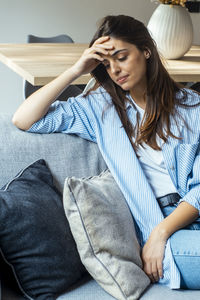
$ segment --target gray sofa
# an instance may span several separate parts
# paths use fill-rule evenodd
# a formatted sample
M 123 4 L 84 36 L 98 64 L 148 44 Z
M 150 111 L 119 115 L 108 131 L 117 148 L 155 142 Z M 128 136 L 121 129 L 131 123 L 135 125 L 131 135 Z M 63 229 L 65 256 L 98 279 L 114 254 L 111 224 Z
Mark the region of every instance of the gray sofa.
M 71 176 L 84 177 L 98 174 L 107 167 L 98 149 L 97 145 L 72 135 L 57 134 L 52 134 L 44 135 L 27 133 L 19 130 L 12 125 L 10 115 L 6 115 L 0 114 L 0 153 L 1 157 L 0 164 L 0 185 L 1 187 L 16 175 L 20 170 L 38 159 L 43 158 L 47 163 L 53 175 L 55 183 L 59 190 L 62 191 L 64 181 L 67 176 Z M 85 276 L 81 281 L 77 283 L 56 299 L 59 300 L 107 300 L 115 299 L 107 293 L 89 276 Z M 180 300 L 193 300 L 200 299 L 200 291 L 178 290 L 171 290 L 167 287 L 157 284 L 149 286 L 140 299 L 143 300 Z M 6 265 L 1 262 L 0 279 L 1 277 L 1 300 L 20 300 L 25 298 L 20 291 L 11 272 L 5 272 L 4 268 Z

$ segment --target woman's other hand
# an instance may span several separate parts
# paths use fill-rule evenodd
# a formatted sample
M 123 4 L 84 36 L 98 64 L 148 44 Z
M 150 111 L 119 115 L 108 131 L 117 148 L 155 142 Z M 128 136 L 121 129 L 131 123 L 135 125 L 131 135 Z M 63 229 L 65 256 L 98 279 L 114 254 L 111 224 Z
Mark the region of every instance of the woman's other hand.
M 184 201 L 177 206 L 171 214 L 164 218 L 162 222 L 155 227 L 151 233 L 149 238 L 143 248 L 142 252 L 143 268 L 146 274 L 148 275 L 152 282 L 158 281 L 163 275 L 163 261 L 166 243 L 168 239 L 173 233 L 182 228 L 190 224 L 198 218 L 199 214 L 199 210 L 194 207 L 190 204 Z
M 155 228 L 152 232 L 149 238 L 144 246 L 142 250 L 142 254 L 143 268 L 144 271 L 150 279 L 152 283 L 159 281 L 159 279 L 163 277 L 163 263 L 165 248 L 167 240 L 167 238 L 158 230 L 160 229 Z
M 80 58 L 71 68 L 73 72 L 77 76 L 81 76 L 81 75 L 89 73 L 97 67 L 99 63 L 100 63 L 105 59 L 101 56 L 104 55 L 108 55 L 109 53 L 108 51 L 113 49 L 113 46 L 109 45 L 106 42 L 111 38 L 108 36 L 103 36 L 95 41 L 93 45 L 85 50 Z

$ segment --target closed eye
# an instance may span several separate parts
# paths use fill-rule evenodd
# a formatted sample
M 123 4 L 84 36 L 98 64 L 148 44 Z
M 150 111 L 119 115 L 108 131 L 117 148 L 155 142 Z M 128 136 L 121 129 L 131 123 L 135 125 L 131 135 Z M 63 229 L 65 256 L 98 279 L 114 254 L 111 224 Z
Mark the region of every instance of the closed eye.
M 127 56 L 124 56 L 117 59 L 120 61 L 125 61 L 127 58 Z
M 124 61 L 129 57 L 126 55 L 118 58 L 116 59 L 119 61 Z M 110 66 L 110 65 L 106 60 L 102 62 L 104 63 L 103 64 L 107 70 Z

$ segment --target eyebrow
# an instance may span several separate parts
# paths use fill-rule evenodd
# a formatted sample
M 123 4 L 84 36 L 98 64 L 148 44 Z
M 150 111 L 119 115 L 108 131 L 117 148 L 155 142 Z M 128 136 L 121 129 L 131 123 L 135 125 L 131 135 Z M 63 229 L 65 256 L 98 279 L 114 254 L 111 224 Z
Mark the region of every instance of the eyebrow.
M 112 57 L 116 55 L 121 52 L 129 50 L 125 48 L 126 49 L 121 49 L 117 50 L 111 55 Z M 104 59 L 103 63 L 107 61 L 107 59 Z
M 115 56 L 116 55 L 120 52 L 129 50 L 127 49 L 118 49 L 120 50 L 116 50 L 111 56 Z

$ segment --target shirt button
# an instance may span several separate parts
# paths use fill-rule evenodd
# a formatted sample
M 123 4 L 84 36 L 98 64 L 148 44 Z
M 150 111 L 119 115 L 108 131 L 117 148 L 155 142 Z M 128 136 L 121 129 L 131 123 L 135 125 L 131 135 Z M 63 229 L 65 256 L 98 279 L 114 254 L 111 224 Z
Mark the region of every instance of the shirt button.
M 170 168 L 172 170 L 176 169 L 175 168 L 173 164 Z

